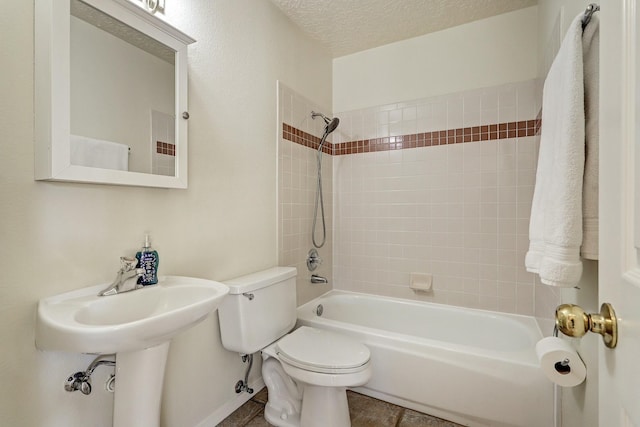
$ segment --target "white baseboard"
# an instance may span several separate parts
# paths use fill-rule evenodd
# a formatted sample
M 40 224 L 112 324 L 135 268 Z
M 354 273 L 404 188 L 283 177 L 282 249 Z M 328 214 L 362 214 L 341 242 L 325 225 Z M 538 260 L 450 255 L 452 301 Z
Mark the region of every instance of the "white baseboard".
M 249 400 L 259 391 L 265 386 L 264 379 L 260 378 L 250 384 L 250 387 L 254 389 L 254 393 L 250 394 L 245 392 L 238 394 L 235 398 L 228 401 L 219 407 L 196 426 L 197 427 L 215 427 L 237 409 Z

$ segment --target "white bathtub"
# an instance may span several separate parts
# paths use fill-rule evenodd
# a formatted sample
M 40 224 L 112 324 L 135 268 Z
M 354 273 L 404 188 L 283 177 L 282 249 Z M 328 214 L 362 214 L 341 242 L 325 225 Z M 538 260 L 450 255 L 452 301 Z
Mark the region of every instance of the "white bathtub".
M 298 308 L 298 324 L 336 331 L 351 336 L 367 345 L 371 351 L 373 377 L 367 384 L 354 390 L 380 399 L 469 426 L 553 427 L 553 388 L 539 368 L 535 352 L 535 343 L 542 337 L 534 318 L 530 317 L 340 291 L 334 290 Z M 316 308 L 321 303 L 323 307 L 323 314 L 317 317 Z

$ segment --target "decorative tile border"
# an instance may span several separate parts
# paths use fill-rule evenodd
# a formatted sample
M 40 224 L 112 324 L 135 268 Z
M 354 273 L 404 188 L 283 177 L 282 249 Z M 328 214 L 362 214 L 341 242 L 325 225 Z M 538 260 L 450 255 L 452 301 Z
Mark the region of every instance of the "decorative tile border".
M 420 133 L 389 137 L 352 141 L 336 144 L 326 144 L 322 150 L 325 154 L 336 155 L 345 155 L 372 152 L 424 147 L 511 138 L 533 136 L 539 134 L 541 123 L 540 114 L 536 119 L 532 120 L 494 124 L 462 128 Z M 321 140 L 310 134 L 283 123 L 283 138 L 311 148 L 317 149 Z
M 175 144 L 172 144 L 159 141 L 156 141 L 156 153 L 158 154 L 162 154 L 171 156 L 175 156 Z
M 322 139 L 291 126 L 283 122 L 283 138 L 298 144 L 317 150 Z M 322 152 L 333 156 L 334 147 L 331 143 L 325 143 L 322 148 Z

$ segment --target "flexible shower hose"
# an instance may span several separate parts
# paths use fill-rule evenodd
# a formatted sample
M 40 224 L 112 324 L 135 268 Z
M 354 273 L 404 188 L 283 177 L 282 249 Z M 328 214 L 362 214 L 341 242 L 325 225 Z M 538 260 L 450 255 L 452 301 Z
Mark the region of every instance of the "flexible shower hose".
M 322 147 L 327 137 L 329 132 L 325 131 L 319 147 L 317 151 L 317 181 L 315 203 L 312 232 L 312 242 L 315 248 L 320 248 L 325 244 L 326 238 L 326 228 L 322 189 L 322 174 L 321 170 L 322 164 Z M 316 241 L 316 230 L 318 211 L 318 206 L 320 205 L 322 224 L 322 241 L 318 244 Z

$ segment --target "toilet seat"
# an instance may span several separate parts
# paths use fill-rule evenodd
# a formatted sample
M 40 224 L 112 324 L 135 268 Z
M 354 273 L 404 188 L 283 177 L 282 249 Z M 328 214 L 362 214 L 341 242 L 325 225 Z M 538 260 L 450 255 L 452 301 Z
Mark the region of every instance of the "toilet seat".
M 347 336 L 324 330 L 303 326 L 263 349 L 263 377 L 269 389 L 269 400 L 265 408 L 265 417 L 271 424 L 283 427 L 324 427 L 328 425 L 336 427 L 347 427 L 351 426 L 346 389 L 365 385 L 372 378 L 372 368 L 369 349 L 364 345 L 353 341 Z M 300 411 L 292 410 L 292 402 L 301 404 Z M 282 386 L 290 380 L 293 387 Z M 269 363 L 272 358 L 279 361 L 276 363 Z
M 370 350 L 362 344 L 354 341 L 348 337 L 325 330 L 303 326 L 282 338 L 276 343 L 275 350 L 281 361 L 291 366 L 311 372 L 331 374 L 347 374 L 361 372 L 369 368 Z

